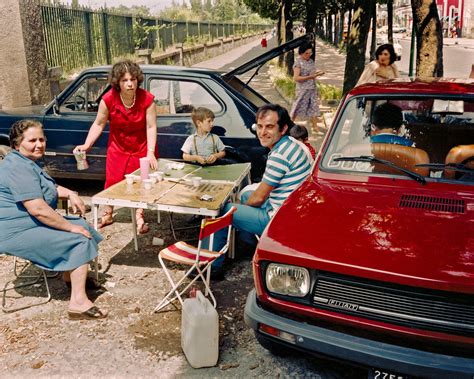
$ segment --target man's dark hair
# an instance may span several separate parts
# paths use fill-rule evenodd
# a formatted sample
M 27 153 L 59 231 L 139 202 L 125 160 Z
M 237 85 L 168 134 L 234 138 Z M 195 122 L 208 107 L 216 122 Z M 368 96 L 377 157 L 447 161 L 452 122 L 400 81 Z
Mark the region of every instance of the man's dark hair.
M 376 49 L 375 54 L 376 60 L 381 55 L 384 50 L 386 50 L 389 52 L 390 58 L 390 65 L 394 63 L 395 62 L 397 58 L 394 48 L 392 44 L 382 44 Z
M 308 140 L 308 132 L 307 128 L 301 125 L 295 124 L 291 129 L 290 134 L 292 137 L 298 140 L 304 142 L 307 138 Z
M 312 49 L 313 49 L 313 45 L 310 43 L 304 43 L 298 47 L 298 54 L 300 55 L 307 51 L 307 50 Z
M 277 113 L 278 119 L 279 131 L 282 131 L 285 125 L 289 126 L 285 134 L 286 135 L 290 135 L 290 130 L 294 125 L 294 124 L 289 115 L 287 110 L 283 107 L 277 104 L 267 104 L 262 106 L 258 110 L 256 114 L 256 121 L 260 118 L 265 116 L 268 112 L 272 111 Z
M 387 103 L 383 103 L 375 108 L 372 118 L 372 122 L 377 129 L 381 129 L 390 128 L 398 131 L 402 124 L 403 120 L 403 116 L 401 108 L 393 104 Z

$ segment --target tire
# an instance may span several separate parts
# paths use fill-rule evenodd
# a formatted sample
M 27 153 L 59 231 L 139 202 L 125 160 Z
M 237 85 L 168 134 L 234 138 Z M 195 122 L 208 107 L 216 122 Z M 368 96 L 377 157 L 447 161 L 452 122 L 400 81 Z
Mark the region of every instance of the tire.
M 9 147 L 4 145 L 0 145 L 0 161 L 2 161 L 9 152 L 12 151 L 12 148 Z
M 274 342 L 274 341 L 258 332 L 254 332 L 256 338 L 260 345 L 274 355 L 280 357 L 284 357 L 295 354 L 295 351 L 289 347 L 285 346 L 283 343 Z

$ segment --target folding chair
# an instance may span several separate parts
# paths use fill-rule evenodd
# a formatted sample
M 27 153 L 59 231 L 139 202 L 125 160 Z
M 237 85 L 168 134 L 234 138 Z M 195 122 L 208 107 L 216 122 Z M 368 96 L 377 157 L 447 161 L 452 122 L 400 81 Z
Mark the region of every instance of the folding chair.
M 216 300 L 210 288 L 210 281 L 211 265 L 217 258 L 226 253 L 229 247 L 233 218 L 233 214 L 238 208 L 232 207 L 226 214 L 218 218 L 212 219 L 202 219 L 199 237 L 199 242 L 197 247 L 190 245 L 182 241 L 177 242 L 160 251 L 159 256 L 159 260 L 166 276 L 172 287 L 160 303 L 155 307 L 154 312 L 158 312 L 165 307 L 177 299 L 183 305 L 182 295 L 187 291 L 189 287 L 199 279 L 201 279 L 205 287 L 205 296 L 209 295 L 212 300 L 214 308 L 216 307 Z M 218 252 L 201 248 L 203 239 L 210 237 L 210 243 L 209 245 L 212 249 L 214 237 L 214 233 L 228 226 L 227 240 L 224 246 Z M 181 279 L 175 283 L 172 278 L 169 271 L 164 262 L 165 260 L 189 266 L 190 267 Z M 184 282 L 194 270 L 197 274 L 186 286 Z
M 24 261 L 18 257 L 14 257 L 14 273 L 17 280 L 21 281 L 21 284 L 9 285 L 11 283 L 13 284 L 11 280 L 6 282 L 2 291 L 3 292 L 2 301 L 2 308 L 3 312 L 8 313 L 48 303 L 51 299 L 51 295 L 47 279 L 56 277 L 59 274 L 55 273 L 47 275 L 45 270 L 38 267 L 26 260 L 20 269 L 18 269 L 20 260 Z M 35 302 L 33 302 L 20 306 L 15 307 L 11 306 L 7 306 L 7 292 L 13 290 L 33 286 L 42 281 L 44 282 L 47 296 Z M 23 274 L 28 266 L 34 266 L 38 270 L 36 274 Z

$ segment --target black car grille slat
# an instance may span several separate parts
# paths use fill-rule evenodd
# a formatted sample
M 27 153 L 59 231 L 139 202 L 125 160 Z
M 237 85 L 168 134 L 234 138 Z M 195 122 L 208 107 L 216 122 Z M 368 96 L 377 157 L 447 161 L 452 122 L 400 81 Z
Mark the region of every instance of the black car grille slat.
M 412 328 L 419 328 L 469 336 L 474 336 L 474 305 L 474 301 L 466 295 L 451 294 L 438 291 L 426 291 L 417 288 L 388 285 L 384 283 L 358 280 L 341 276 L 320 274 L 316 283 L 313 295 L 313 306 L 328 309 L 335 312 L 347 313 L 380 321 L 393 323 Z
M 382 306 L 386 309 L 397 309 L 397 304 L 391 304 L 392 299 L 391 295 L 377 293 L 373 293 L 376 291 L 367 290 L 363 293 L 354 291 L 354 289 L 342 288 L 337 288 L 325 285 L 321 282 L 320 290 L 330 292 L 333 298 L 338 297 L 338 300 L 367 305 L 369 303 L 371 307 Z M 464 307 L 460 307 L 454 304 L 448 309 L 445 308 L 445 303 L 437 301 L 428 300 L 424 303 L 420 304 L 419 301 L 407 296 L 399 296 L 400 300 L 404 302 L 406 308 L 409 306 L 416 307 L 416 314 L 430 316 L 435 308 L 440 316 L 444 314 L 447 318 L 454 319 L 459 318 L 459 321 L 465 321 L 466 316 Z M 474 312 L 470 317 L 470 318 L 474 324 Z
M 464 200 L 460 199 L 453 199 L 447 198 L 435 197 L 416 195 L 402 195 L 399 206 L 405 208 L 411 208 L 435 211 L 441 212 L 458 213 L 465 214 L 465 205 Z

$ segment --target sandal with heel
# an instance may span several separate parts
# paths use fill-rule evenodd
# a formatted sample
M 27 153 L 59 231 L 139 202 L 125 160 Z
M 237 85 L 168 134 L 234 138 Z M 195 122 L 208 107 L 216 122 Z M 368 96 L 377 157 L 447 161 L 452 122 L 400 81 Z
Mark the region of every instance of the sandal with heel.
M 144 234 L 148 233 L 150 229 L 147 223 L 145 222 L 144 217 L 144 213 L 139 213 L 137 212 L 135 218 L 136 216 L 137 233 L 140 234 Z

